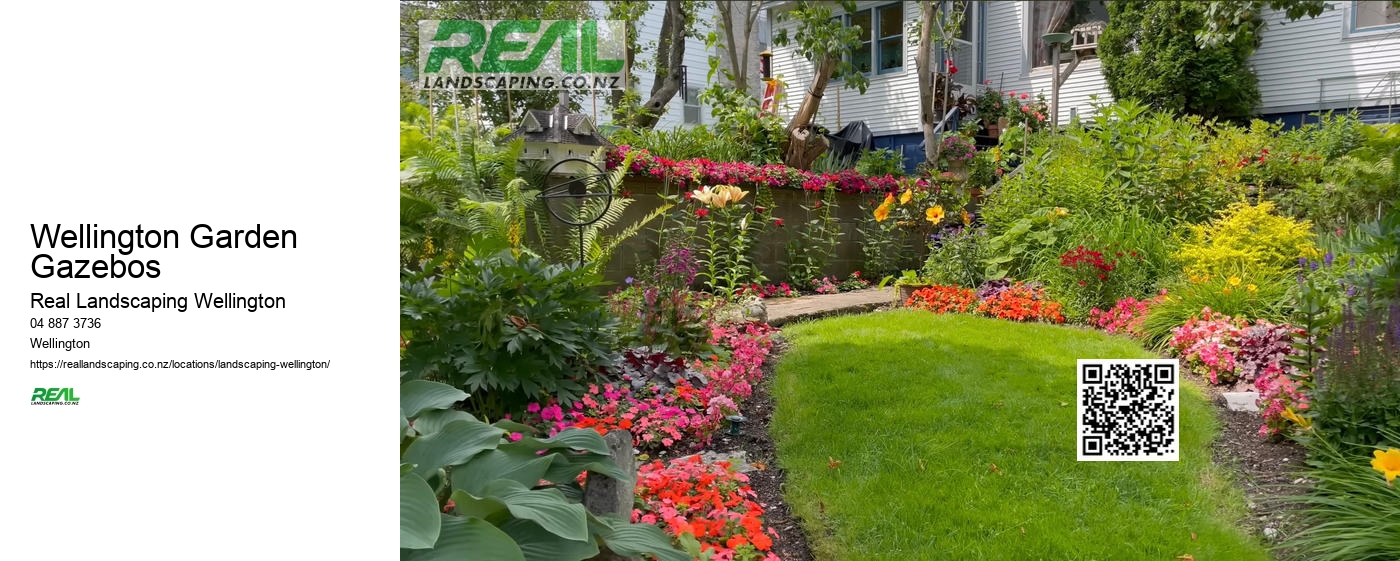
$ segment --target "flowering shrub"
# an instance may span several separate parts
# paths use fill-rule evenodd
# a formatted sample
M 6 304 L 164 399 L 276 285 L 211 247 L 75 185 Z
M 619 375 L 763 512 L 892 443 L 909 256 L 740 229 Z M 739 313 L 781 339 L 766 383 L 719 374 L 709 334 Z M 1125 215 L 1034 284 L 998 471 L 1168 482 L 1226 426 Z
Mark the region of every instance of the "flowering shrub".
M 1048 299 L 1043 288 L 1030 286 L 1018 282 L 979 303 L 976 309 L 978 313 L 1001 319 L 1010 319 L 1018 321 L 1027 321 L 1036 320 L 1063 323 L 1065 319 L 1061 311 L 1061 304 Z
M 692 374 L 676 378 L 672 387 L 669 383 L 649 383 L 638 389 L 630 388 L 630 383 L 590 385 L 585 394 L 566 411 L 555 401 L 529 404 L 524 422 L 545 428 L 551 436 L 569 427 L 590 428 L 602 434 L 614 429 L 630 430 L 634 436 L 634 447 L 650 450 L 670 449 L 682 444 L 701 446 L 708 442 L 725 417 L 739 412 L 738 404 L 752 394 L 752 386 L 762 378 L 761 366 L 771 350 L 773 329 L 765 324 L 749 324 L 735 326 L 711 325 L 709 343 L 728 352 L 727 360 L 712 354 L 707 361 L 695 360 L 693 366 L 700 376 Z M 693 386 L 689 380 L 709 380 L 703 388 Z
M 1236 328 L 1236 321 L 1229 316 L 1212 312 L 1209 308 L 1204 308 L 1199 319 L 1193 317 L 1181 326 L 1174 329 L 1169 345 L 1176 355 L 1181 358 L 1188 370 L 1207 379 L 1213 384 L 1229 384 L 1237 380 L 1236 369 L 1236 359 L 1231 340 Z
M 840 292 L 836 279 L 829 277 L 823 277 L 820 279 L 813 279 L 811 282 L 814 291 L 819 294 L 834 294 Z
M 1260 436 L 1269 436 L 1278 434 L 1294 425 L 1306 426 L 1311 422 L 1298 415 L 1302 411 L 1308 409 L 1310 405 L 1308 375 L 1285 363 L 1274 362 L 1267 365 L 1255 378 L 1254 386 L 1259 395 L 1257 403 L 1265 420 L 1259 431 Z
M 977 298 L 972 290 L 948 285 L 937 285 L 916 290 L 906 301 L 905 306 L 941 313 L 958 312 L 963 313 L 971 311 L 977 302 Z
M 1237 202 L 1219 213 L 1219 217 L 1207 224 L 1190 225 L 1190 237 L 1181 248 L 1177 256 L 1191 274 L 1205 274 L 1232 275 L 1240 270 L 1253 271 L 1285 270 L 1300 258 L 1310 258 L 1318 255 L 1310 222 L 1296 220 L 1276 214 L 1272 202 L 1263 202 L 1257 205 Z
M 742 288 L 738 294 L 749 294 L 757 296 L 760 298 L 781 297 L 790 297 L 797 296 L 797 292 L 786 282 L 775 284 L 766 284 L 754 283 Z
M 635 492 L 642 508 L 633 509 L 632 522 L 659 525 L 669 534 L 678 538 L 688 533 L 699 542 L 701 552 L 711 552 L 714 560 L 751 561 L 780 561 L 770 550 L 778 533 L 771 528 L 763 528 L 763 507 L 756 501 L 757 495 L 748 484 L 748 476 L 734 471 L 729 462 L 705 463 L 696 455 L 664 463 L 658 460 L 641 465 Z
M 1140 328 L 1151 306 L 1163 301 L 1166 295 L 1166 290 L 1164 289 L 1158 297 L 1142 300 L 1131 297 L 1119 299 L 1111 309 L 1104 311 L 1097 308 L 1091 308 L 1089 318 L 1090 324 L 1111 333 L 1123 333 L 1138 337 L 1144 336 Z
M 842 193 L 892 192 L 898 188 L 897 179 L 890 175 L 878 176 L 865 176 L 854 170 L 845 170 L 835 173 L 817 173 L 788 167 L 780 164 L 756 165 L 743 162 L 717 162 L 700 158 L 688 160 L 674 160 L 654 156 L 646 150 L 619 145 L 619 149 L 608 154 L 607 167 L 610 171 L 620 165 L 627 154 L 636 153 L 627 173 L 632 176 L 645 176 L 659 179 L 669 177 L 683 188 L 693 184 L 744 184 L 781 189 L 797 189 L 820 192 L 830 186 Z M 923 179 L 917 181 L 926 186 L 927 182 Z
M 941 141 L 941 150 L 939 156 L 943 161 L 950 163 L 957 163 L 968 164 L 977 154 L 975 143 L 969 138 L 955 133 L 946 135 Z
M 854 271 L 849 277 L 838 285 L 838 289 L 843 292 L 865 289 L 872 283 L 862 277 L 860 271 Z

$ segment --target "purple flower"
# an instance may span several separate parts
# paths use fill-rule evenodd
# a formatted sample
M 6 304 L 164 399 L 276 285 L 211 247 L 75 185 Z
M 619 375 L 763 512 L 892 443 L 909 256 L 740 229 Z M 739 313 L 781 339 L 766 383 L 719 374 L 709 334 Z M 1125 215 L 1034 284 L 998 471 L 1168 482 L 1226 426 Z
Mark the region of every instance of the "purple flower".
M 629 285 L 633 283 L 635 279 L 630 276 L 625 278 L 624 282 Z
M 1332 252 L 1327 252 L 1324 257 L 1323 261 L 1326 266 L 1331 267 L 1334 260 L 1334 256 Z
M 1317 262 L 1309 261 L 1309 264 L 1310 270 L 1315 271 L 1317 270 L 1319 264 Z

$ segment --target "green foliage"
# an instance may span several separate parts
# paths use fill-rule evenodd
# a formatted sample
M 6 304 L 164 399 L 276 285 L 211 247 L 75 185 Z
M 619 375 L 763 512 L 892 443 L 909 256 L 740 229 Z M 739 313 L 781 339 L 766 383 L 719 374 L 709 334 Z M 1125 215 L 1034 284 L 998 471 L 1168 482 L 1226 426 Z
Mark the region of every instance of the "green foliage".
M 608 300 L 611 309 L 621 322 L 619 329 L 621 345 L 625 347 L 646 347 L 654 351 L 687 358 L 696 358 L 713 353 L 713 346 L 708 343 L 711 334 L 708 295 L 684 289 L 667 289 L 659 286 L 636 283 L 610 296 Z
M 988 256 L 985 247 L 987 243 L 986 230 L 983 228 L 957 227 L 939 234 L 936 241 L 930 245 L 930 252 L 920 272 L 923 281 L 933 284 L 967 287 L 977 287 L 987 280 L 984 261 Z
M 442 381 L 472 391 L 471 410 L 495 418 L 524 407 L 527 403 L 555 397 L 567 403 L 578 397 L 583 388 L 599 376 L 599 368 L 615 361 L 617 320 L 608 313 L 604 300 L 596 291 L 601 279 L 590 271 L 573 266 L 551 265 L 537 257 L 504 252 L 465 260 L 446 276 L 439 279 L 420 274 L 406 274 L 401 287 L 401 333 L 408 342 L 401 359 L 402 370 L 427 379 Z
M 1211 118 L 1240 119 L 1249 117 L 1259 100 L 1257 80 L 1248 60 L 1251 48 L 1243 41 L 1229 42 L 1209 47 L 1199 46 L 1194 37 L 1204 26 L 1207 7 L 1203 3 L 1182 1 L 1160 1 L 1156 2 L 1112 2 L 1108 4 L 1109 16 L 1107 28 L 1099 39 L 1098 53 L 1102 60 L 1104 77 L 1115 99 L 1133 99 L 1157 109 L 1177 114 L 1193 114 Z
M 811 289 L 813 281 L 825 276 L 825 269 L 831 258 L 835 256 L 841 233 L 840 225 L 834 215 L 836 207 L 835 188 L 828 187 L 823 193 L 822 199 L 815 202 L 812 206 L 800 205 L 806 216 L 795 239 L 789 241 L 787 248 L 786 272 L 792 285 L 803 290 Z
M 1382 432 L 1400 433 L 1400 307 L 1367 306 L 1359 317 L 1348 308 L 1342 321 L 1331 334 L 1327 346 L 1329 351 L 1319 376 L 1310 412 L 1317 435 L 1333 442 L 1353 442 L 1363 444 L 1375 444 L 1383 441 Z
M 1395 165 L 1400 139 L 1400 126 L 1391 126 L 1384 130 L 1358 122 L 1354 116 L 1333 118 L 1324 117 L 1322 125 L 1313 125 L 1282 135 L 1287 147 L 1294 149 L 1291 168 L 1301 163 L 1307 168 L 1316 168 L 1316 172 L 1294 178 L 1294 188 L 1280 190 L 1274 197 L 1284 211 L 1292 215 L 1308 217 L 1319 227 L 1331 230 L 1375 219 L 1385 214 L 1400 198 L 1400 174 Z M 1278 166 L 1288 166 L 1286 156 L 1276 160 Z
M 728 203 L 707 203 L 706 207 L 697 209 L 696 214 L 703 228 L 697 224 L 692 231 L 698 233 L 698 248 L 696 252 L 696 262 L 699 266 L 698 278 L 711 293 L 730 299 L 743 288 L 766 280 L 752 254 L 756 251 L 755 237 L 764 227 L 763 215 L 753 212 L 747 204 L 739 203 L 730 198 Z M 734 186 L 723 185 L 709 188 L 721 193 L 749 193 Z
M 1282 271 L 1295 264 L 1299 258 L 1317 258 L 1318 253 L 1310 223 L 1276 215 L 1272 203 L 1264 202 L 1257 205 L 1242 203 L 1233 204 L 1219 213 L 1219 218 L 1207 224 L 1189 225 L 1189 233 L 1177 256 L 1189 273 L 1203 275 L 1220 275 L 1228 271 L 1243 269 L 1247 271 Z
M 1163 302 L 1153 305 L 1140 326 L 1150 347 L 1159 348 L 1165 345 L 1173 328 L 1183 325 L 1190 318 L 1199 317 L 1203 309 L 1208 307 L 1214 312 L 1247 320 L 1264 319 L 1274 323 L 1282 323 L 1288 318 L 1287 297 L 1290 285 L 1295 280 L 1292 276 L 1278 271 L 1248 270 L 1242 269 L 1204 277 L 1178 277 L 1163 284 L 1168 293 Z
M 721 158 L 706 156 L 715 161 L 743 161 L 758 165 L 782 163 L 782 146 L 787 134 L 785 125 L 775 113 L 761 111 L 761 101 L 741 90 L 717 83 L 699 93 L 700 102 L 710 104 L 712 116 L 716 119 L 715 132 L 710 142 L 724 146 L 728 150 L 738 151 L 738 157 Z
M 1047 145 L 1026 155 L 1020 173 L 1005 178 L 990 193 L 982 209 L 983 220 L 993 235 L 1007 231 L 1015 222 L 1043 208 L 1060 207 L 1090 214 L 1107 215 L 1120 212 L 1128 206 L 1125 191 L 1106 188 L 1104 172 L 1095 165 L 1092 154 L 1064 135 L 1047 141 Z
M 1381 433 L 1382 439 L 1377 446 L 1351 442 L 1340 443 L 1328 438 L 1301 437 L 1308 450 L 1307 468 L 1302 474 L 1312 485 L 1303 493 L 1287 497 L 1284 503 L 1300 507 L 1304 518 L 1302 530 L 1279 546 L 1296 552 L 1298 558 L 1318 561 L 1391 560 L 1400 549 L 1400 494 L 1400 485 L 1389 486 L 1381 473 L 1370 466 L 1375 451 L 1400 446 L 1400 431 L 1390 430 Z
M 1260 34 L 1267 26 L 1263 14 L 1265 7 L 1275 10 L 1284 11 L 1288 21 L 1297 20 L 1304 16 L 1315 17 L 1321 14 L 1326 8 L 1325 0 L 1260 0 L 1242 1 L 1233 0 L 1229 1 L 1212 1 L 1207 3 L 1205 15 L 1205 25 L 1196 32 L 1196 39 L 1201 46 L 1210 47 L 1232 43 L 1242 43 L 1256 49 L 1260 43 Z
M 864 95 L 869 82 L 868 78 L 844 56 L 861 45 L 859 28 L 846 26 L 833 14 L 832 5 L 838 6 L 846 13 L 856 12 L 855 2 L 851 0 L 842 0 L 836 3 L 799 0 L 790 10 L 777 14 L 777 23 L 792 19 L 797 21 L 796 29 L 790 39 L 787 28 L 780 29 L 772 38 L 775 46 L 786 46 L 795 42 L 797 54 L 814 63 L 819 63 L 830 58 L 835 58 L 837 62 L 832 78 L 842 80 L 844 87 L 857 90 Z
M 1365 288 L 1370 292 L 1372 299 L 1384 303 L 1400 301 L 1400 209 L 1392 208 L 1386 215 L 1377 220 L 1358 225 L 1349 242 L 1351 251 L 1358 256 L 1365 270 L 1354 283 Z
M 904 160 L 903 155 L 893 149 L 880 148 L 862 154 L 856 164 L 855 169 L 861 174 L 867 176 L 881 176 L 890 175 L 896 177 L 904 176 Z
M 669 561 L 687 561 L 692 557 L 674 548 L 664 533 L 653 525 L 632 524 L 618 517 L 593 515 L 579 501 L 583 491 L 574 478 L 584 472 L 619 479 L 635 478 L 635 474 L 624 472 L 613 462 L 603 438 L 589 429 L 568 429 L 550 438 L 535 438 L 528 427 L 504 420 L 491 425 L 451 406 L 468 395 L 450 386 L 419 379 L 401 384 L 400 558 L 413 561 L 450 558 L 480 558 L 529 561 L 583 560 L 598 555 L 601 546 L 623 555 L 647 554 Z
M 1063 207 L 1037 209 L 1011 224 L 1004 232 L 989 239 L 986 244 L 984 261 L 985 271 L 983 276 L 987 279 L 1020 278 L 1037 262 L 1054 257 L 1055 250 L 1065 235 L 1071 233 L 1071 221 L 1067 219 L 1068 213 Z
M 1177 248 L 1166 224 L 1147 219 L 1131 211 L 1126 213 L 1107 216 L 1077 215 L 1070 217 L 1068 231 L 1052 251 L 1041 254 L 1042 259 L 1031 265 L 1030 277 L 1044 283 L 1054 299 L 1064 306 L 1063 313 L 1070 320 L 1084 320 L 1092 308 L 1108 309 L 1118 300 L 1125 297 L 1143 298 L 1156 291 L 1159 280 L 1170 276 L 1177 270 L 1171 256 Z M 1104 263 L 1113 267 L 1108 271 L 1101 271 L 1084 265 L 1066 266 L 1062 257 L 1081 248 L 1101 252 Z

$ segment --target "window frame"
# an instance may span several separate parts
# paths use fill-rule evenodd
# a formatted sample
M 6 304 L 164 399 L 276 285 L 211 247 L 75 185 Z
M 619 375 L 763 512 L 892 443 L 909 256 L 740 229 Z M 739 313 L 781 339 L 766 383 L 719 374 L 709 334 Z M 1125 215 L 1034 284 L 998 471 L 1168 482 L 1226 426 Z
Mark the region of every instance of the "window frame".
M 832 19 L 840 21 L 844 27 L 852 27 L 851 19 L 854 14 L 868 13 L 871 20 L 870 39 L 861 43 L 869 46 L 870 51 L 871 70 L 860 73 L 871 78 L 886 76 L 900 75 L 907 71 L 908 63 L 907 59 L 908 47 L 905 30 L 906 21 L 903 2 L 892 2 L 856 10 L 855 12 L 836 15 Z M 887 43 L 895 40 L 899 41 L 901 55 L 900 60 L 900 66 L 881 70 L 879 58 L 879 47 L 881 43 Z M 899 10 L 901 24 L 897 35 L 881 35 L 880 24 L 878 20 L 881 9 L 892 8 Z M 854 64 L 848 54 L 844 61 Z M 833 77 L 831 81 L 840 81 L 838 77 Z
M 1365 27 L 1357 27 L 1357 15 L 1360 10 L 1360 0 L 1353 0 L 1348 3 L 1349 12 L 1346 17 L 1347 25 L 1347 35 L 1366 35 L 1376 33 L 1384 33 L 1398 29 L 1400 29 L 1400 21 L 1393 23 L 1389 23 Z M 1385 4 L 1385 0 L 1380 3 Z
M 1021 6 L 1024 24 L 1022 25 L 1024 66 L 1027 73 L 1038 73 L 1053 72 L 1054 61 L 1041 66 L 1035 65 L 1036 46 L 1033 42 L 1037 40 L 1034 29 L 1034 1 L 1022 1 Z M 1103 0 L 1105 11 L 1109 0 Z M 1092 57 L 1097 59 L 1097 54 Z
M 704 124 L 703 105 L 699 100 L 700 88 L 692 86 L 685 86 L 684 97 L 682 101 L 682 124 L 689 125 L 699 125 Z M 697 119 L 693 122 L 688 119 L 689 111 L 693 108 Z

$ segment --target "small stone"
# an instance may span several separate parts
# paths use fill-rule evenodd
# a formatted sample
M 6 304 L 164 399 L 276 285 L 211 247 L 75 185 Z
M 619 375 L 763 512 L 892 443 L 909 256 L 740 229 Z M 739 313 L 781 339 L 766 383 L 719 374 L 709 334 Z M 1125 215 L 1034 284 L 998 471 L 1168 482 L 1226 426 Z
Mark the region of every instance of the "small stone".
M 1263 530 L 1263 534 L 1265 538 L 1272 541 L 1277 539 L 1279 535 L 1279 531 L 1277 529 L 1270 527 L 1264 527 Z
M 1257 404 L 1258 396 L 1258 392 L 1226 392 L 1221 395 L 1221 400 L 1226 408 L 1231 411 L 1258 412 L 1259 410 Z

